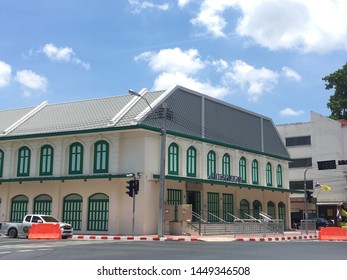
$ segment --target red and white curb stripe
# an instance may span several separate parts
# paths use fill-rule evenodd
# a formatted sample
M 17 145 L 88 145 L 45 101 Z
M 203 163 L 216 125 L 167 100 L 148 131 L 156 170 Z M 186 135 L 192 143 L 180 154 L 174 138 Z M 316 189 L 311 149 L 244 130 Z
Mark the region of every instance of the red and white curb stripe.
M 124 241 L 180 241 L 184 242 L 199 241 L 199 239 L 197 238 L 185 237 L 157 237 L 137 236 L 108 236 L 88 235 L 74 235 L 69 239 L 78 240 L 103 240 Z
M 309 240 L 318 239 L 318 237 L 314 235 L 305 235 L 303 236 L 290 236 L 272 237 L 268 237 L 250 238 L 236 238 L 235 242 L 236 241 L 261 241 L 266 242 L 277 241 L 285 241 L 304 240 Z

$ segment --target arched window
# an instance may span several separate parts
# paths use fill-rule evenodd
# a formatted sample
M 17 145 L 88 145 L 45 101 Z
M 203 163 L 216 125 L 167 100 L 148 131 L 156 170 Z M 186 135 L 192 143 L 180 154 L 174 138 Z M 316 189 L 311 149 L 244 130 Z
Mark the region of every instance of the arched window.
M 37 196 L 34 200 L 34 213 L 32 214 L 40 214 L 47 215 L 51 215 L 52 209 L 52 197 L 48 195 L 45 194 Z
M 41 147 L 40 160 L 40 173 L 39 171 L 40 176 L 48 176 L 53 174 L 53 157 L 54 151 L 52 146 L 48 145 L 45 145 Z
M 94 231 L 107 231 L 108 229 L 109 207 L 109 198 L 107 195 L 102 193 L 92 195 L 89 199 L 88 208 L 88 221 L 87 230 Z
M 285 204 L 283 202 L 279 202 L 278 205 L 278 218 L 282 220 L 283 220 L 283 221 L 285 225 L 286 219 L 286 213 Z
M 82 196 L 81 196 L 77 194 L 69 194 L 71 195 L 67 195 L 64 199 L 63 206 L 63 222 L 71 224 L 74 230 L 81 230 L 82 226 L 82 209 L 83 201 Z
M 275 206 L 275 204 L 271 201 L 270 200 L 267 204 L 267 213 L 272 219 L 276 219 Z
M 282 176 L 282 166 L 280 165 L 278 165 L 276 169 L 276 176 L 277 186 L 278 188 L 282 188 L 283 187 Z
M 3 177 L 3 173 L 4 159 L 4 154 L 3 150 L 0 149 L 0 178 Z
M 249 217 L 245 214 L 249 214 L 250 208 L 249 210 L 250 206 L 249 208 L 249 202 L 247 200 L 243 199 L 240 202 L 240 218 L 243 219 L 249 219 Z
M 29 176 L 30 172 L 30 160 L 31 152 L 29 148 L 25 146 L 24 146 L 20 148 L 18 152 L 18 159 L 17 174 L 18 178 L 20 176 Z
M 227 153 L 226 152 L 223 156 L 222 161 L 222 174 L 224 175 L 228 175 L 229 177 L 230 173 L 230 168 L 231 170 L 230 161 L 230 155 Z
M 178 175 L 179 161 L 179 148 L 177 144 L 175 143 L 173 143 L 169 145 L 168 150 L 168 174 L 177 175 Z
M 196 155 L 196 149 L 192 146 L 188 148 L 187 153 L 187 176 L 192 177 L 196 177 L 196 160 L 197 162 Z
M 272 186 L 272 167 L 271 163 L 268 162 L 266 165 L 266 182 L 267 186 Z
M 207 176 L 209 176 L 213 173 L 216 173 L 216 154 L 215 152 L 211 150 L 211 152 L 210 150 L 207 156 Z
M 13 222 L 22 222 L 25 216 L 28 212 L 28 197 L 24 195 L 18 195 L 12 199 L 11 206 L 11 212 L 10 221 Z
M 108 173 L 109 155 L 109 143 L 103 140 L 100 140 L 94 144 L 94 173 Z
M 70 144 L 69 153 L 69 174 L 82 174 L 83 172 L 83 160 L 84 148 L 82 144 L 77 142 Z
M 252 184 L 257 184 L 255 185 L 259 184 L 259 174 L 258 165 L 258 161 L 254 159 L 252 162 Z
M 253 202 L 253 217 L 257 219 L 260 219 L 260 213 L 262 210 L 262 206 L 260 201 L 256 200 L 254 201 Z
M 245 157 L 241 157 L 239 161 L 239 175 L 241 179 L 241 183 L 245 183 L 247 182 L 246 165 L 246 161 Z

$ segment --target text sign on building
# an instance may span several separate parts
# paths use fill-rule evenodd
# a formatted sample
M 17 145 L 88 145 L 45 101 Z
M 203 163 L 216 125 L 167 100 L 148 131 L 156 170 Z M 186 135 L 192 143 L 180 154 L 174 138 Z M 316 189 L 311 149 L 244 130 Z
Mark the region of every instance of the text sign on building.
M 237 176 L 221 174 L 211 173 L 208 177 L 208 179 L 220 181 L 223 181 L 235 183 L 240 183 L 241 181 L 241 177 Z
M 332 169 L 336 169 L 336 160 L 330 160 L 326 161 L 319 161 L 317 162 L 318 166 L 318 170 Z

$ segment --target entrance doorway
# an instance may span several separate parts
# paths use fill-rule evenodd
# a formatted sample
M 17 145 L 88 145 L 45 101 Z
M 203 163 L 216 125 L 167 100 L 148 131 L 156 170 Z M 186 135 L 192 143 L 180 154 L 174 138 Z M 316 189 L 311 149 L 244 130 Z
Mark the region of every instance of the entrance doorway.
M 200 191 L 187 191 L 186 194 L 186 203 L 192 205 L 192 211 L 199 215 L 201 215 L 201 195 Z M 196 218 L 193 214 L 193 221 L 197 220 L 196 219 Z

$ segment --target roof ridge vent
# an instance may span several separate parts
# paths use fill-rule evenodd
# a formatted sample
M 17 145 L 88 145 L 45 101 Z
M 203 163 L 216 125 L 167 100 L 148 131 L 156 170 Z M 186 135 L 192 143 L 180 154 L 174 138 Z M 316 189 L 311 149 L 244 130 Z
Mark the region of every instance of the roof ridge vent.
M 111 126 L 115 126 L 137 103 L 139 101 L 140 97 L 134 97 L 124 107 L 110 120 L 108 125 Z M 139 94 L 144 95 L 147 91 L 146 87 L 145 89 L 144 87 L 139 93 Z
M 38 112 L 45 107 L 48 103 L 49 102 L 45 101 L 43 102 L 32 110 L 26 114 L 21 118 L 14 123 L 3 131 L 2 136 L 6 136 L 7 135 L 18 127 Z

